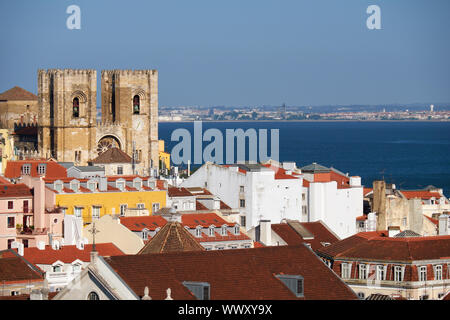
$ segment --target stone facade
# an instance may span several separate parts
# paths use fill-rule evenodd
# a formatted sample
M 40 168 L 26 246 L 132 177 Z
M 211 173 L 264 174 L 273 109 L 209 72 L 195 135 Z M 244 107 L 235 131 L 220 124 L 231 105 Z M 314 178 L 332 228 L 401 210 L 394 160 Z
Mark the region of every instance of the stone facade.
M 116 146 L 129 155 L 135 155 L 136 165 L 136 173 L 146 175 L 150 174 L 149 169 L 158 167 L 158 75 L 156 70 L 105 70 L 101 72 L 102 108 L 101 121 L 97 121 L 97 70 L 48 69 L 38 71 L 39 151 L 42 156 L 51 157 L 64 162 L 73 162 L 77 165 L 85 165 L 107 149 Z

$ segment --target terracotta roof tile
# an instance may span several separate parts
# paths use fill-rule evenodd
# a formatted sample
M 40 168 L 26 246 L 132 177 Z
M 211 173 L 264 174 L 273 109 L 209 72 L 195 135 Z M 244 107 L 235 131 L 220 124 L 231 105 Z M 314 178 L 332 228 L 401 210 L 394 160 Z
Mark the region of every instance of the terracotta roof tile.
M 22 166 L 25 164 L 31 164 L 30 175 L 33 177 L 39 177 L 38 171 L 37 169 L 39 164 L 45 164 L 46 168 L 45 177 L 48 178 L 60 178 L 67 177 L 67 173 L 66 168 L 54 161 L 48 160 L 18 160 L 14 161 L 9 161 L 8 160 L 4 176 L 9 179 L 14 178 L 19 178 L 22 174 Z
M 184 214 L 181 216 L 183 225 L 190 228 L 196 228 L 197 226 L 201 226 L 207 228 L 212 225 L 219 227 L 223 225 L 234 226 L 234 224 L 226 221 L 215 213 L 198 213 L 194 214 Z
M 10 184 L 6 185 L 0 185 L 0 198 L 25 197 L 33 197 L 32 193 L 30 188 L 24 184 Z
M 33 264 L 52 264 L 58 260 L 64 263 L 71 263 L 78 259 L 84 262 L 90 262 L 90 253 L 92 250 L 92 244 L 86 244 L 83 250 L 78 249 L 75 245 L 66 245 L 57 250 L 52 249 L 51 246 L 46 246 L 44 250 L 40 250 L 36 247 L 24 248 L 24 255 L 23 257 Z M 123 255 L 124 253 L 112 243 L 96 243 L 96 249 L 100 256 L 106 256 Z
M 112 163 L 130 163 L 132 162 L 132 158 L 127 154 L 118 148 L 110 148 L 91 161 L 93 163 L 105 164 Z
M 0 94 L 0 101 L 25 100 L 23 101 L 32 100 L 38 101 L 38 97 L 34 94 L 20 87 L 16 86 Z
M 145 286 L 149 288 L 149 295 L 156 300 L 164 299 L 166 295 L 166 289 L 170 287 L 172 291 L 171 297 L 176 300 L 191 300 L 195 298 L 181 282 L 186 281 L 208 282 L 210 286 L 210 299 L 215 300 L 251 300 L 336 299 L 342 300 L 351 299 L 357 299 L 355 293 L 344 283 L 309 249 L 302 245 L 296 246 L 269 247 L 246 249 L 180 252 L 172 253 L 134 255 L 112 257 L 104 259 L 118 274 L 136 294 L 143 296 Z M 304 277 L 304 297 L 298 299 L 276 276 L 277 274 L 300 275 Z
M 182 197 L 195 196 L 185 188 L 183 187 L 169 187 L 168 190 L 168 196 L 171 197 Z
M 33 281 L 43 281 L 43 275 L 38 272 L 39 268 L 35 267 L 38 270 L 35 270 L 20 257 L 18 257 L 12 252 L 8 250 L 0 251 L 0 282 L 8 284 L 9 283 L 15 283 Z
M 162 228 L 167 222 L 163 217 L 154 215 L 156 216 L 127 217 L 120 217 L 120 223 L 132 231 L 139 232 L 146 228 L 151 231 L 153 231 L 157 228 Z
M 423 200 L 428 200 L 434 197 L 434 198 L 439 199 L 441 198 L 441 195 L 437 192 L 433 192 L 425 190 L 421 191 L 413 191 L 401 190 L 400 192 L 408 199 L 419 198 Z

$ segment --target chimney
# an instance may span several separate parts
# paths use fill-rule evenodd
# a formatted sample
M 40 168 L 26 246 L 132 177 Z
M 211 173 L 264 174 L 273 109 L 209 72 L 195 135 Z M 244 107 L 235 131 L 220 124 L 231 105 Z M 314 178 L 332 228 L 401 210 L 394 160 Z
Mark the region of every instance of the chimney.
M 34 221 L 34 227 L 37 229 L 43 229 L 45 226 L 45 183 L 42 177 L 32 179 L 32 183 L 34 191 L 33 199 Z
M 260 240 L 263 244 L 267 246 L 271 246 L 272 241 L 271 240 L 271 221 L 269 220 L 260 220 Z
M 440 235 L 448 235 L 450 234 L 449 229 L 449 215 L 447 214 L 442 214 L 439 216 L 438 233 Z
M 17 249 L 19 255 L 22 256 L 24 255 L 24 247 L 23 243 L 21 243 L 17 241 L 13 241 L 11 245 L 11 248 L 16 249 Z
M 400 227 L 396 226 L 389 226 L 388 229 L 388 237 L 393 237 L 399 233 L 400 233 Z
M 373 181 L 373 210 L 377 215 L 377 230 L 386 230 L 386 223 L 387 219 L 386 214 L 386 185 L 385 181 Z
M 37 244 L 37 248 L 40 250 L 45 250 L 45 242 L 43 241 L 38 241 Z
M 357 176 L 352 176 L 354 177 L 350 177 L 350 186 L 353 187 L 360 187 L 361 185 L 361 177 Z
M 99 180 L 98 187 L 99 191 L 107 191 L 107 177 L 100 177 Z

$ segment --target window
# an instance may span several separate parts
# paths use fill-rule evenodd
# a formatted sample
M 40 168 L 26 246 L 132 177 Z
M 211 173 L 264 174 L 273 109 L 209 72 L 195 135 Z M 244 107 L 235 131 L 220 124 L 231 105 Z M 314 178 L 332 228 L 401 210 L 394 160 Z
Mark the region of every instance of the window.
M 96 182 L 88 182 L 88 186 L 87 184 L 89 191 L 90 189 L 93 193 L 95 191 L 96 187 Z
M 95 219 L 99 219 L 100 217 L 100 206 L 93 206 L 92 209 L 92 218 Z
M 359 299 L 362 300 L 364 300 L 365 296 L 366 295 L 362 292 L 358 292 L 357 294 Z
M 8 201 L 8 209 L 13 209 L 13 201 Z
M 244 216 L 240 216 L 240 225 L 244 227 L 246 226 L 246 217 Z
M 37 167 L 38 174 L 41 175 L 45 175 L 46 171 L 46 165 L 44 164 L 39 164 Z
M 148 229 L 144 228 L 142 231 L 142 238 L 143 240 L 147 240 L 148 238 Z
M 86 299 L 91 300 L 100 300 L 99 297 L 99 295 L 95 292 L 91 292 L 88 294 L 88 298 Z
M 8 228 L 15 228 L 15 217 L 9 217 L 8 216 L 7 221 Z
M 138 209 L 145 209 L 145 204 L 143 203 L 138 203 L 137 206 Z
M 209 227 L 209 236 L 212 237 L 213 237 L 215 232 L 214 231 L 214 227 L 212 226 L 213 227 Z
M 54 189 L 58 192 L 62 192 L 63 187 L 63 183 L 61 182 L 55 182 L 54 185 Z
M 24 213 L 28 213 L 29 208 L 28 203 L 29 205 L 28 200 L 24 200 L 23 203 L 23 211 Z
M 351 263 L 342 263 L 341 266 L 341 278 L 344 279 L 350 279 L 351 277 Z
M 244 191 L 244 186 L 240 186 L 240 192 L 243 193 Z
M 22 241 L 22 245 L 23 243 L 24 248 L 28 248 L 29 247 L 29 243 L 27 239 L 23 239 Z
M 76 217 L 80 218 L 82 215 L 82 207 L 74 207 L 74 211 L 75 217 Z
M 75 162 L 80 162 L 81 160 L 81 151 L 75 151 Z
M 139 114 L 140 112 L 140 99 L 139 95 L 135 95 L 133 98 L 133 114 Z
M 240 207 L 243 208 L 245 207 L 245 199 L 240 199 Z
M 152 206 L 152 213 L 157 213 L 155 212 L 159 211 L 160 207 L 160 204 L 158 203 L 153 203 Z
M 124 216 L 127 208 L 127 204 L 121 204 L 120 207 L 120 216 Z
M 125 186 L 125 182 L 123 181 L 117 181 L 116 184 L 117 188 L 121 190 L 122 191 L 124 191 Z
M 77 263 L 73 265 L 73 272 L 80 272 L 81 270 L 81 265 Z
M 377 265 L 376 268 L 376 280 L 380 280 L 379 281 L 385 280 L 386 274 L 386 266 L 382 265 Z
M 25 175 L 29 175 L 31 170 L 31 165 L 29 164 L 24 164 L 22 167 L 22 174 Z
M 288 275 L 280 274 L 275 276 L 280 280 L 281 281 L 282 281 L 285 286 L 297 297 L 303 297 L 304 291 L 304 280 L 302 276 L 298 275 Z
M 190 291 L 191 291 L 198 300 L 210 300 L 210 284 L 206 282 L 192 282 L 184 281 L 182 284 Z
M 402 224 L 404 228 L 405 227 L 407 226 L 407 219 L 405 216 L 402 220 Z
M 119 175 L 123 175 L 123 166 L 118 166 L 117 169 L 117 174 Z
M 438 299 L 442 299 L 442 298 L 444 295 L 444 293 L 439 293 L 438 295 Z
M 196 230 L 196 237 L 201 237 L 201 227 L 197 227 Z
M 13 291 L 15 290 L 11 291 L 11 296 L 15 296 L 20 295 L 20 291 Z
M 77 181 L 71 181 L 70 184 L 70 189 L 71 189 L 76 192 L 80 191 L 79 190 L 79 182 Z
M 438 265 L 434 266 L 434 274 L 435 280 L 442 280 L 442 265 Z
M 53 267 L 53 272 L 61 272 L 62 270 L 62 266 L 60 265 L 56 265 L 54 266 Z
M 221 234 L 222 236 L 226 236 L 227 234 L 227 226 L 222 226 L 221 230 Z
M 239 235 L 240 233 L 240 229 L 239 225 L 235 225 L 234 228 L 234 233 L 235 235 Z
M 366 264 L 360 264 L 359 267 L 359 279 L 362 280 L 366 280 L 368 277 L 368 265 Z
M 76 96 L 73 100 L 73 116 L 74 118 L 78 118 L 79 116 L 79 100 Z
M 134 182 L 134 188 L 138 189 L 139 190 L 140 190 L 142 186 L 142 182 L 139 180 L 138 180 Z
M 427 279 L 427 266 L 421 266 L 418 268 L 419 276 L 419 281 L 426 281 Z
M 427 295 L 423 295 L 419 297 L 419 300 L 428 300 L 429 298 L 429 296 Z
M 7 248 L 10 249 L 11 249 L 12 244 L 14 241 L 14 239 L 8 239 L 7 244 Z
M 400 266 L 394 266 L 394 281 L 398 282 L 403 281 L 404 273 L 404 267 Z

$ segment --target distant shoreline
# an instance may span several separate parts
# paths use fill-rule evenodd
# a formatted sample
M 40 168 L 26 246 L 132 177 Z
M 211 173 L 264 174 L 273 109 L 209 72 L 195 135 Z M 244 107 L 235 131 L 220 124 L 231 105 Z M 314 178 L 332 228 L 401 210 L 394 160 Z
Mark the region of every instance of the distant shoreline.
M 177 121 L 171 120 L 173 121 L 165 120 L 158 120 L 159 123 L 182 123 L 198 121 L 207 122 L 450 122 L 450 119 L 445 120 L 349 120 L 351 119 L 345 120 L 332 120 L 334 119 L 327 120 L 321 119 L 323 120 L 181 120 Z

